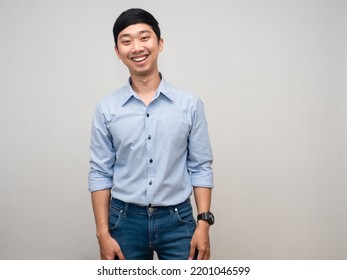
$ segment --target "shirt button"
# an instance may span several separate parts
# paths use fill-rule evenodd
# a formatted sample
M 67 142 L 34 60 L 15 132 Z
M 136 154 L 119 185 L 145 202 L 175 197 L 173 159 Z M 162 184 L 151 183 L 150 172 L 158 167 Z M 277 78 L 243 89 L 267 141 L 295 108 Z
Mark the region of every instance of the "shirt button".
M 148 119 L 149 115 L 150 116 L 148 112 L 146 115 Z
M 153 160 L 151 159 L 150 158 L 149 163 L 153 163 Z
M 148 140 L 151 140 L 151 135 L 148 135 Z
M 149 185 L 152 185 L 152 180 L 150 180 L 149 183 Z

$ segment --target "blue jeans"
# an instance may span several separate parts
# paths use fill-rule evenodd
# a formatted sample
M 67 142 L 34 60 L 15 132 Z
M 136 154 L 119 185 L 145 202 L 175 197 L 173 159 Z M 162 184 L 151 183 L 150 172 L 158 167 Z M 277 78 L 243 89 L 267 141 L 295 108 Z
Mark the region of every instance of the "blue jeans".
M 182 203 L 174 206 L 162 207 L 154 207 L 140 206 L 135 204 L 125 203 L 119 200 L 112 198 L 110 205 L 109 218 L 109 228 L 111 236 L 118 242 L 126 259 L 133 260 L 149 260 L 153 259 L 153 253 L 156 252 L 159 259 L 164 260 L 181 260 L 188 259 L 189 255 L 191 239 L 196 227 L 196 223 L 192 213 L 192 207 L 189 199 Z

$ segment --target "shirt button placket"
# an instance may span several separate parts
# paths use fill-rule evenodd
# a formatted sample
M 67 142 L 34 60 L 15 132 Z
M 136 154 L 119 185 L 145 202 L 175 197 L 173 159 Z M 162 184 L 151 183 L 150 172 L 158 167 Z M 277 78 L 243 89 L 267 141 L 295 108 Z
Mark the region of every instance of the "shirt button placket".
M 154 162 L 153 157 L 154 159 L 154 143 L 152 133 L 153 122 L 154 120 L 151 114 L 147 111 L 146 113 L 145 122 L 145 127 L 147 138 L 146 144 L 147 164 L 147 172 L 148 182 L 147 195 L 146 199 L 149 204 L 153 201 L 153 188 L 155 172 L 153 162 Z

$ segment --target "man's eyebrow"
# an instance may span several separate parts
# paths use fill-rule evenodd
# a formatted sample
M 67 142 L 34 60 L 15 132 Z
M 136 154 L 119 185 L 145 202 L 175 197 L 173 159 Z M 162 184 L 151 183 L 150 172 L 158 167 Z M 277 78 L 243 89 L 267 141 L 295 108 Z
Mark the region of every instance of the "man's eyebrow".
M 149 33 L 151 32 L 148 30 L 143 30 L 139 32 L 140 34 Z
M 119 39 L 120 39 L 124 37 L 131 37 L 131 34 L 126 33 L 121 35 L 120 34 Z M 142 30 L 137 33 L 141 34 L 150 33 L 150 31 L 148 30 Z

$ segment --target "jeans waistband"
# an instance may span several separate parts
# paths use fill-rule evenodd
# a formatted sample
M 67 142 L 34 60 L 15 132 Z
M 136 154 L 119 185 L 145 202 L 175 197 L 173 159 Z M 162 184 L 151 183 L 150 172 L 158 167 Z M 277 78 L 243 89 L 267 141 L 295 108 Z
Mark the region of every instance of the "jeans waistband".
M 151 212 L 149 213 L 156 212 L 162 212 L 159 210 L 167 210 L 171 212 L 177 211 L 177 208 L 190 204 L 190 198 L 187 199 L 183 202 L 176 205 L 166 206 L 153 206 L 150 204 L 147 206 L 142 206 L 137 204 L 131 203 L 127 203 L 123 201 L 118 199 L 112 198 L 111 201 L 111 205 L 114 205 L 119 207 L 125 210 L 126 211 L 133 210 L 141 212 Z

